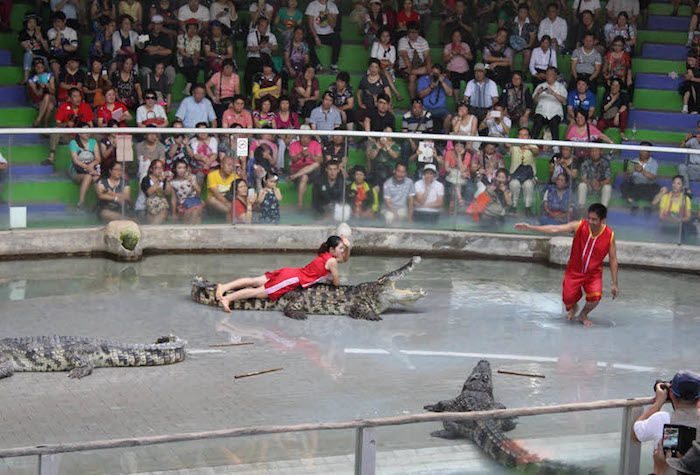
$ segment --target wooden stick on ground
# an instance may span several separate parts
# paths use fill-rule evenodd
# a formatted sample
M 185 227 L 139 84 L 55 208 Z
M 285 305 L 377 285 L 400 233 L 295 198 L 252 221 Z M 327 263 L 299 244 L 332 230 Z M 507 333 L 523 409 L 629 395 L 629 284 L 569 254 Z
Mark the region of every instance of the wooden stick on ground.
M 217 344 L 210 344 L 209 347 L 228 347 L 232 346 L 251 345 L 255 343 L 253 342 L 241 342 L 237 343 L 233 343 Z
M 506 374 L 522 376 L 538 378 L 545 378 L 545 376 L 544 375 L 515 372 L 500 370 L 496 371 L 501 374 Z
M 262 374 L 268 373 L 281 370 L 284 368 L 279 367 L 281 368 L 277 368 L 266 370 L 248 373 L 236 375 L 233 377 L 236 379 L 252 376 Z

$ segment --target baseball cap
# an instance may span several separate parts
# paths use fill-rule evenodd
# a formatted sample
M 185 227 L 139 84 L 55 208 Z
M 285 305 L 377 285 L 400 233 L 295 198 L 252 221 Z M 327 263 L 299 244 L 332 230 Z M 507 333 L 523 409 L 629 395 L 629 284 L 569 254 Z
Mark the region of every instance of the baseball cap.
M 155 24 L 159 24 L 164 22 L 164 19 L 162 15 L 158 14 L 156 14 L 151 18 L 151 22 Z
M 666 463 L 673 469 L 682 474 L 700 474 L 700 441 L 694 441 L 691 448 L 688 451 L 682 458 L 670 458 L 666 459 Z
M 687 370 L 676 373 L 671 381 L 671 390 L 675 396 L 685 400 L 696 399 L 699 397 L 698 391 L 700 384 L 700 375 Z
M 485 71 L 486 69 L 484 64 L 482 63 L 476 63 L 474 67 L 474 71 Z
M 187 20 L 186 19 L 185 24 L 190 25 L 188 24 L 193 24 L 198 25 L 199 22 L 198 21 L 196 18 L 191 18 Z
M 428 171 L 432 171 L 433 173 L 437 174 L 437 170 L 434 164 L 426 164 L 423 168 L 423 173 L 424 173 Z
M 210 27 L 219 26 L 217 27 L 221 27 L 224 25 L 218 20 L 214 20 L 210 22 Z

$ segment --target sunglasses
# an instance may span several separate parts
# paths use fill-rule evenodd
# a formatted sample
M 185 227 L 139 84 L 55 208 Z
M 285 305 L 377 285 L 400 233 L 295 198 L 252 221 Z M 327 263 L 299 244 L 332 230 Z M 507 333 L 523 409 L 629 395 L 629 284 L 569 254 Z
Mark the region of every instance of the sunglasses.
M 148 100 L 154 100 L 157 98 L 154 96 L 146 96 L 145 99 Z

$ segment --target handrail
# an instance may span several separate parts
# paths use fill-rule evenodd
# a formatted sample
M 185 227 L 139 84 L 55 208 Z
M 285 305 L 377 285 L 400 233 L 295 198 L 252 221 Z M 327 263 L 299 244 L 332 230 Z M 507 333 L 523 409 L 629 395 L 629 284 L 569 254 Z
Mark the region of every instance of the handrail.
M 390 137 L 396 139 L 410 139 L 443 141 L 450 140 L 487 142 L 491 143 L 510 144 L 558 146 L 567 146 L 581 148 L 597 148 L 609 150 L 627 150 L 634 151 L 665 152 L 679 154 L 686 154 L 693 153 L 690 149 L 677 147 L 667 147 L 598 143 L 557 140 L 525 139 L 462 135 L 435 134 L 431 133 L 375 132 L 336 130 L 327 131 L 319 130 L 240 128 L 197 128 L 131 127 L 124 127 L 116 129 L 119 134 L 141 134 L 152 133 L 173 134 L 175 130 L 179 133 L 193 134 L 202 133 L 223 134 L 228 133 L 256 135 L 262 134 L 328 136 L 338 135 L 346 137 L 366 138 L 370 137 Z M 0 128 L 0 136 L 7 135 L 50 134 L 64 134 L 73 135 L 77 132 L 75 128 Z M 110 134 L 115 132 L 115 128 L 103 127 L 90 128 L 90 134 Z
M 153 436 L 103 440 L 88 442 L 42 445 L 18 448 L 0 449 L 0 458 L 4 458 L 37 455 L 45 455 L 62 453 L 139 446 L 146 446 L 167 443 L 279 433 L 324 430 L 356 429 L 437 421 L 471 421 L 485 419 L 500 419 L 514 417 L 620 408 L 628 408 L 641 406 L 653 403 L 654 397 L 641 397 L 643 398 L 617 399 L 547 406 L 468 412 L 426 413 L 340 422 L 322 423 L 309 423 L 293 425 L 251 427 Z

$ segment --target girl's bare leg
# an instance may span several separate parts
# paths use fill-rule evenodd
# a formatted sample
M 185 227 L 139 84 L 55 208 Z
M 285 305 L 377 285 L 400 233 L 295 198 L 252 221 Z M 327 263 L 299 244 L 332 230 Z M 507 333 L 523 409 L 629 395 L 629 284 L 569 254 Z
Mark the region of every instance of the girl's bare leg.
M 267 294 L 263 285 L 258 287 L 240 289 L 226 296 L 221 298 L 221 302 L 223 307 L 226 312 L 231 312 L 229 306 L 231 301 L 242 300 L 252 298 L 259 298 L 257 299 L 267 298 Z
M 240 278 L 225 284 L 217 284 L 216 296 L 217 300 L 222 300 L 224 293 L 231 290 L 240 289 L 247 287 L 260 287 L 264 286 L 267 281 L 267 277 L 264 275 L 252 278 Z

